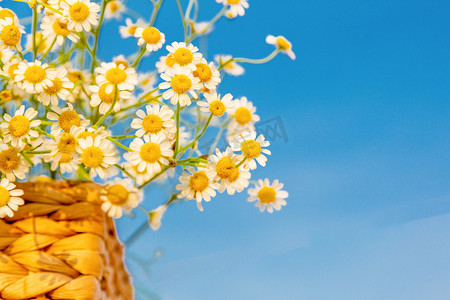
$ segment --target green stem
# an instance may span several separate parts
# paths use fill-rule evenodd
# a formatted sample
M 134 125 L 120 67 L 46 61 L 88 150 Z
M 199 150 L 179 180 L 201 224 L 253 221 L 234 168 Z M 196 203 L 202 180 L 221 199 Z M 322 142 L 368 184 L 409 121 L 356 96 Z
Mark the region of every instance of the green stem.
M 133 177 L 125 168 L 124 168 L 118 164 L 113 165 L 120 170 L 134 181 L 135 181 L 134 175 Z
M 57 38 L 58 37 L 55 37 L 52 42 L 50 46 L 41 58 L 41 61 L 46 57 L 53 47 L 56 42 Z
M 125 139 L 132 138 L 136 138 L 136 135 L 125 135 L 121 136 L 113 136 L 110 138 L 115 139 Z
M 156 20 L 157 15 L 160 8 L 163 0 L 160 0 L 153 5 L 155 5 L 154 8 L 152 15 L 150 20 L 149 27 L 153 26 Z
M 55 137 L 52 135 L 39 128 L 35 127 L 30 128 L 34 130 L 35 130 L 44 135 L 54 140 L 55 140 Z
M 146 46 L 144 46 L 146 45 L 142 46 L 140 52 L 138 56 L 131 66 L 133 68 L 135 68 L 139 63 L 143 55 L 145 54 L 146 50 Z
M 134 152 L 134 150 L 133 150 L 128 147 L 127 147 L 113 139 L 114 138 L 108 137 L 107 138 L 107 139 L 119 147 L 129 152 Z
M 249 63 L 254 64 L 262 64 L 267 62 L 273 59 L 277 55 L 280 50 L 278 48 L 276 49 L 266 57 L 265 58 L 257 59 L 239 58 L 234 58 L 233 60 L 237 62 Z
M 25 159 L 31 166 L 32 168 L 34 165 L 34 164 L 31 160 L 26 153 L 22 152 L 21 153 L 21 154 Z
M 36 36 L 37 27 L 38 17 L 37 8 L 36 4 L 33 8 L 33 21 L 32 30 L 33 48 L 33 55 L 35 61 L 37 57 L 37 53 Z
M 180 116 L 180 105 L 178 101 L 177 105 L 176 114 L 176 141 L 174 155 L 173 157 L 177 157 L 176 156 L 178 152 L 179 140 L 179 134 Z
M 184 40 L 187 44 L 187 22 L 186 22 L 182 7 L 180 1 L 181 0 L 177 0 L 177 3 L 178 7 L 182 22 L 183 26 L 184 34 Z
M 94 36 L 94 47 L 92 53 L 92 60 L 91 64 L 90 73 L 92 74 L 94 73 L 94 69 L 97 62 L 96 59 L 96 54 L 98 46 L 98 43 L 100 31 L 104 16 L 106 6 L 109 1 L 107 0 L 103 0 L 102 3 L 100 16 L 99 21 L 99 23 L 96 29 Z
M 48 154 L 52 152 L 49 150 L 45 150 L 43 151 L 25 151 L 22 153 L 31 154 Z
M 239 168 L 247 159 L 248 158 L 245 158 L 239 162 L 235 167 L 235 168 Z
M 118 96 L 118 89 L 117 85 L 114 86 L 115 90 L 115 95 L 114 100 L 111 106 L 107 112 L 91 127 L 98 128 L 101 124 L 109 115 L 113 109 L 116 103 Z
M 151 182 L 162 174 L 169 168 L 168 166 L 164 166 L 161 171 L 156 174 L 146 182 L 144 183 L 140 186 L 137 188 L 141 189 Z
M 196 143 L 201 137 L 205 132 L 211 121 L 213 115 L 211 113 L 210 115 L 202 130 L 199 135 L 197 135 L 195 139 L 187 145 L 180 149 L 179 153 L 180 153 L 178 157 L 181 157 L 184 152 L 189 148 L 191 147 L 194 148 Z

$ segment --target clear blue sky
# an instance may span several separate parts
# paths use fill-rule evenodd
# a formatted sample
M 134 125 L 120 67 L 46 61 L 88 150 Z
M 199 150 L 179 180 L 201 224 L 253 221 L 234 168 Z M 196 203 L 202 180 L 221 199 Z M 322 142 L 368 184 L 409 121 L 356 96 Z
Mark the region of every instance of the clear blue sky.
M 202 49 L 207 45 L 210 60 L 216 52 L 258 58 L 273 50 L 264 41 L 266 34 L 282 34 L 292 41 L 298 59 L 294 62 L 283 56 L 264 66 L 247 66 L 245 77 L 226 78 L 220 91 L 247 97 L 256 104 L 262 120 L 280 117 L 286 129 L 289 141 L 275 140 L 270 147 L 273 154 L 266 168 L 256 171 L 253 178 L 279 178 L 290 192 L 287 206 L 280 213 L 263 214 L 245 201 L 246 195 L 217 197 L 200 213 L 191 202 L 177 205 L 169 210 L 159 232 L 149 232 L 129 249 L 129 256 L 149 257 L 157 249 L 162 249 L 163 257 L 150 266 L 150 278 L 131 259 L 130 266 L 141 290 L 148 289 L 155 294 L 154 299 L 227 299 L 384 300 L 445 300 L 450 298 L 450 100 L 450 2 L 441 0 L 429 1 L 371 0 L 312 0 L 282 1 L 252 0 L 245 17 L 217 23 L 215 35 L 201 41 Z M 166 35 L 167 41 L 182 40 L 182 33 L 175 0 L 165 0 L 157 25 Z M 105 61 L 122 52 L 129 53 L 135 51 L 131 38 L 118 46 L 112 22 L 102 35 L 102 41 L 111 47 L 99 49 Z M 210 18 L 222 7 L 213 1 L 200 0 L 202 19 Z M 136 221 L 119 220 L 120 236 L 127 237 L 144 219 L 139 215 Z M 147 191 L 146 200 L 154 207 L 164 200 L 162 190 Z M 148 0 L 131 0 L 129 6 L 148 15 Z M 144 69 L 154 68 L 154 60 L 146 59 Z M 147 299 L 140 293 L 138 299 Z

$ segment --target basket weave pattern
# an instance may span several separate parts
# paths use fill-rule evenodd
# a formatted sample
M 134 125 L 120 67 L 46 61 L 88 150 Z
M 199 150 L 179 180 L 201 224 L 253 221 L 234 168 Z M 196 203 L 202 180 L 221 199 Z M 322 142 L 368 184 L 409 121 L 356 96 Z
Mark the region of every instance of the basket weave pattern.
M 25 205 L 21 206 L 12 218 L 0 219 L 0 291 L 1 299 L 114 299 L 133 299 L 132 290 L 129 277 L 123 262 L 123 247 L 117 238 L 113 221 L 101 211 L 99 195 L 101 186 L 91 183 L 51 182 L 53 183 L 18 183 L 17 187 L 24 190 Z

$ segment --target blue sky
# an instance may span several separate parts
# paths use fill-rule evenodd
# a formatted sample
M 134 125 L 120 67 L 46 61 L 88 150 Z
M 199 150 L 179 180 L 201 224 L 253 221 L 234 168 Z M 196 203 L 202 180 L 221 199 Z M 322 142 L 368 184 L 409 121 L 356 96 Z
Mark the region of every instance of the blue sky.
M 446 1 L 391 1 L 323 0 L 275 1 L 251 1 L 245 17 L 218 23 L 214 34 L 198 43 L 211 60 L 216 52 L 254 58 L 263 57 L 273 49 L 263 41 L 267 34 L 282 34 L 292 41 L 298 59 L 294 63 L 283 55 L 264 66 L 247 65 L 245 77 L 227 77 L 221 86 L 221 92 L 247 97 L 256 104 L 262 120 L 280 117 L 288 135 L 288 142 L 278 139 L 271 144 L 272 155 L 266 168 L 256 170 L 253 178 L 280 178 L 290 193 L 287 206 L 276 214 L 262 214 L 245 200 L 245 193 L 234 197 L 218 196 L 199 213 L 192 202 L 177 205 L 169 210 L 158 232 L 149 232 L 129 248 L 129 256 L 149 257 L 158 249 L 164 252 L 162 257 L 150 266 L 150 276 L 146 277 L 142 269 L 131 259 L 130 266 L 140 290 L 151 289 L 155 299 L 295 299 L 339 300 L 380 299 L 437 300 L 450 298 L 450 243 L 448 237 L 450 225 L 450 129 L 450 78 L 450 3 Z M 175 0 L 166 0 L 156 25 L 165 33 L 168 42 L 183 39 Z M 107 60 L 116 55 L 136 51 L 131 38 L 116 48 L 116 23 L 112 22 L 103 31 L 102 42 L 110 45 L 99 50 L 101 57 Z M 213 1 L 200 0 L 200 19 L 210 19 L 221 7 Z M 136 220 L 119 220 L 119 233 L 125 238 L 145 219 L 139 214 Z M 152 208 L 164 201 L 164 189 L 156 186 L 146 192 L 146 200 Z M 133 8 L 150 15 L 148 1 L 134 0 L 128 3 Z M 155 61 L 150 58 L 144 61 L 143 70 L 152 70 Z M 138 299 L 147 299 L 140 293 Z

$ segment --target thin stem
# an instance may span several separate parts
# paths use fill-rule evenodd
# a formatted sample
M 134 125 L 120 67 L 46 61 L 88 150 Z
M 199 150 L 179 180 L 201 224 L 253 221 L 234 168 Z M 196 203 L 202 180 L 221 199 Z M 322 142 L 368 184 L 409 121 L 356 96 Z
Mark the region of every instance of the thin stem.
M 248 158 L 243 158 L 235 167 L 235 168 L 239 168 L 247 159 Z
M 125 168 L 124 168 L 118 164 L 113 165 L 120 170 L 129 177 L 135 181 L 134 175 L 133 177 Z
M 107 139 L 119 147 L 129 152 L 134 152 L 134 150 L 133 150 L 128 147 L 127 147 L 113 139 L 114 138 L 108 137 L 107 138 Z
M 233 58 L 233 61 L 238 62 L 248 63 L 255 64 L 262 64 L 267 62 L 273 59 L 277 55 L 280 50 L 278 48 L 276 49 L 266 57 L 265 58 L 257 59 L 239 58 Z
M 139 63 L 143 55 L 144 55 L 146 51 L 146 47 L 145 45 L 141 47 L 140 52 L 138 56 L 131 66 L 133 68 L 135 68 Z
M 196 136 L 194 140 L 187 145 L 182 148 L 179 152 L 179 156 L 177 157 L 181 157 L 184 152 L 189 148 L 191 147 L 194 148 L 196 143 L 201 137 L 205 132 L 211 121 L 213 115 L 211 113 L 208 119 L 199 135 Z
M 30 128 L 34 130 L 35 130 L 44 135 L 54 140 L 55 140 L 55 137 L 52 135 L 39 128 L 35 127 Z
M 35 61 L 37 57 L 37 53 L 36 36 L 37 27 L 38 17 L 37 8 L 36 4 L 33 8 L 33 21 L 32 30 L 33 48 L 33 55 Z
M 115 95 L 114 100 L 111 106 L 107 112 L 93 125 L 94 128 L 98 128 L 98 127 L 109 115 L 113 109 L 116 103 L 118 96 L 118 89 L 117 85 L 114 86 L 115 90 Z
M 140 186 L 137 188 L 141 189 L 151 182 L 162 174 L 169 168 L 168 166 L 164 166 L 161 171 L 156 174 L 151 178 Z
M 122 136 L 113 136 L 110 138 L 115 139 L 117 140 L 118 139 L 125 139 L 132 138 L 136 138 L 136 135 L 124 135 Z
M 161 6 L 163 0 L 159 0 L 158 2 L 154 3 L 154 9 L 150 20 L 149 27 L 153 26 L 156 20 L 157 15 Z
M 30 159 L 26 153 L 22 152 L 21 153 L 21 154 L 29 164 L 30 164 L 33 168 L 34 164 L 31 159 Z
M 180 116 L 180 105 L 181 104 L 177 103 L 176 116 L 176 141 L 174 155 L 173 157 L 177 157 L 176 156 L 178 152 L 179 140 L 179 134 Z
M 51 150 L 45 150 L 43 151 L 25 151 L 22 153 L 31 154 L 46 154 L 51 153 Z
M 92 60 L 91 64 L 90 73 L 92 74 L 94 73 L 94 69 L 97 62 L 96 59 L 96 54 L 98 46 L 98 43 L 100 31 L 104 16 L 106 6 L 109 1 L 110 0 L 103 0 L 102 3 L 100 17 L 99 19 L 99 23 L 96 29 L 94 36 L 94 47 L 91 54 L 92 54 Z
M 46 57 L 53 47 L 56 42 L 57 39 L 56 35 L 48 49 L 47 50 L 41 58 L 41 61 Z
M 184 40 L 187 44 L 187 25 L 185 17 L 183 11 L 180 1 L 181 0 L 177 0 L 177 3 L 178 7 L 182 22 L 183 26 L 184 34 Z

